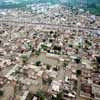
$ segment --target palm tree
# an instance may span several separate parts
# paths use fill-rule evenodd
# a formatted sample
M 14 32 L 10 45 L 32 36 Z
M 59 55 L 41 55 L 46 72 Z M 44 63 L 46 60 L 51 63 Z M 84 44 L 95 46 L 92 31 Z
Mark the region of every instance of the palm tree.
M 77 70 L 76 72 L 77 80 L 77 100 L 80 100 L 80 82 L 81 74 L 81 70 Z

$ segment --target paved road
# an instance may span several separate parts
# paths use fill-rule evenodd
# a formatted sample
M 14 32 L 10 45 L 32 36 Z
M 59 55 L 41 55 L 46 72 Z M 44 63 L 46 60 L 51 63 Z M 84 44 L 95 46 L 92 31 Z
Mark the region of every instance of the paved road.
M 58 73 L 58 75 L 56 79 L 58 81 L 59 80 L 63 80 L 64 82 L 65 73 L 63 67 L 60 67 L 60 69 Z
M 0 23 L 6 23 L 11 25 L 15 25 L 13 24 L 18 25 L 26 25 L 39 26 L 51 29 L 56 29 L 60 28 L 65 29 L 65 30 L 69 28 L 74 29 L 78 28 L 79 29 L 85 31 L 93 31 L 100 30 L 100 28 L 95 28 L 81 27 L 74 26 L 66 25 L 59 25 L 55 24 L 43 23 L 37 23 L 26 21 L 20 21 L 8 20 L 4 20 L 0 19 Z
M 7 86 L 3 87 L 4 93 L 4 95 L 0 97 L 0 100 L 14 100 L 12 99 L 14 95 L 14 89 L 13 85 L 5 85 Z

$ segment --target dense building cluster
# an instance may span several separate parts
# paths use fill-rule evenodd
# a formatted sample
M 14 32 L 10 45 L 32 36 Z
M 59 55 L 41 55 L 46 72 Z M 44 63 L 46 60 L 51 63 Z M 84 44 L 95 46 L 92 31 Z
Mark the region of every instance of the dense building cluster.
M 64 7 L 55 6 L 55 7 L 48 8 L 48 12 L 43 12 L 40 8 L 38 14 L 31 12 L 20 10 L 5 10 L 0 13 L 0 100 L 100 100 L 100 17 L 98 16 L 92 15 L 88 12 L 81 9 L 76 9 L 70 10 Z

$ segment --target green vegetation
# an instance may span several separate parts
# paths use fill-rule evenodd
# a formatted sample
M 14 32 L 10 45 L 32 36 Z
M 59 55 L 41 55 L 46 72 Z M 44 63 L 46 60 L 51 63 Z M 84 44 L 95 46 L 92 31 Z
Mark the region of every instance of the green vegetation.
M 32 48 L 32 53 L 36 51 L 34 50 L 36 49 Z
M 54 41 L 51 39 L 49 39 L 49 42 L 52 43 Z
M 100 64 L 100 56 L 97 56 L 96 58 L 97 64 Z
M 33 98 L 33 94 L 31 93 L 29 93 L 26 100 L 32 100 Z
M 0 96 L 3 96 L 4 93 L 1 89 L 0 92 Z
M 36 66 L 40 66 L 41 65 L 41 61 L 37 61 L 35 64 Z
M 28 44 L 29 49 L 31 50 L 32 48 L 32 43 L 30 41 Z
M 100 72 L 100 56 L 97 56 L 96 59 L 96 72 Z
M 37 91 L 36 95 L 41 99 L 39 100 L 46 100 L 45 94 L 42 90 L 38 90 L 40 91 Z
M 68 44 L 70 45 L 68 46 L 72 48 L 74 46 L 72 44 Z
M 81 58 L 79 57 L 75 59 L 74 59 L 77 64 L 81 63 Z
M 65 62 L 63 63 L 63 67 L 65 67 L 69 64 L 66 62 Z
M 61 92 L 57 94 L 57 96 L 56 100 L 61 100 L 63 95 L 63 93 Z
M 42 43 L 41 47 L 43 50 L 47 50 L 48 46 L 47 46 L 43 44 Z
M 53 69 L 54 71 L 58 71 L 58 67 L 54 67 Z
M 37 51 L 35 51 L 35 53 L 38 57 L 40 54 L 40 49 Z
M 20 70 L 16 70 L 15 72 L 15 76 L 17 74 L 20 74 Z
M 81 70 L 77 70 L 76 72 L 76 76 L 79 77 L 81 74 L 82 73 Z
M 52 78 L 50 76 L 48 79 L 48 84 L 50 85 L 52 81 Z
M 76 70 L 77 82 L 77 97 L 76 95 L 77 99 L 77 100 L 81 100 L 79 99 L 80 93 L 80 86 L 81 82 L 80 84 L 81 77 L 80 77 L 82 73 L 83 72 L 79 69 L 77 70 Z
M 61 47 L 60 46 L 56 46 L 56 45 L 52 48 L 55 50 L 61 51 Z
M 53 100 L 62 100 L 63 94 L 64 93 L 60 92 L 57 94 L 57 97 L 52 99 Z
M 96 4 L 92 4 L 88 6 L 88 11 L 89 9 L 90 13 L 100 16 L 100 5 Z
M 51 65 L 47 64 L 46 67 L 49 71 L 51 67 Z
M 27 55 L 23 55 L 21 56 L 22 60 L 22 63 L 25 64 L 27 64 L 25 63 L 29 60 L 28 59 Z
M 92 44 L 90 41 L 86 40 L 85 39 L 85 43 L 89 45 L 90 47 Z
M 53 34 L 55 32 L 51 31 L 50 30 L 50 34 Z

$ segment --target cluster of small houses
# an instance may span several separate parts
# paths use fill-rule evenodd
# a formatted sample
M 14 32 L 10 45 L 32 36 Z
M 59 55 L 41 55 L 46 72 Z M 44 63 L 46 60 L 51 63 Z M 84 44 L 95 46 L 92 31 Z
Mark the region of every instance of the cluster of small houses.
M 23 27 L 16 27 L 16 32 L 13 32 L 12 33 L 10 37 L 8 33 L 7 35 L 7 30 L 9 30 L 9 25 L 4 24 L 5 30 L 4 32 L 1 28 L 0 33 L 1 35 L 3 32 L 2 39 L 4 36 L 4 40 L 3 41 L 0 37 L 0 47 L 1 45 L 0 52 L 0 82 L 0 88 L 4 87 L 7 83 L 14 81 L 17 82 L 17 81 L 29 88 L 30 85 L 34 84 L 38 84 L 42 85 L 44 83 L 41 81 L 48 83 L 49 77 L 54 79 L 50 82 L 50 83 L 46 92 L 50 93 L 50 95 L 56 98 L 58 93 L 63 92 L 63 96 L 62 98 L 63 100 L 70 99 L 76 100 L 77 94 L 75 90 L 76 86 L 75 83 L 78 79 L 76 75 L 76 71 L 77 69 L 81 69 L 82 73 L 80 83 L 81 83 L 80 90 L 80 97 L 84 98 L 85 100 L 87 99 L 100 100 L 100 74 L 99 76 L 100 71 L 95 70 L 93 67 L 96 64 L 92 64 L 98 55 L 99 58 L 100 52 L 100 39 L 99 34 L 100 36 L 100 32 L 99 30 L 94 32 L 89 32 L 88 29 L 86 31 L 80 29 L 80 31 L 72 29 L 67 30 L 63 29 L 59 30 L 57 29 L 53 31 L 50 29 L 54 28 L 52 27 L 45 32 L 44 31 L 44 29 L 40 29 L 43 30 L 43 31 L 39 31 L 39 28 L 37 32 L 33 30 L 29 32 L 30 28 L 28 25 L 27 36 L 28 37 L 22 37 L 21 31 L 23 34 Z M 63 67 L 63 65 L 66 61 L 67 60 L 68 65 L 66 64 L 63 70 L 64 70 L 65 74 L 64 79 L 57 79 L 59 72 L 59 70 L 55 67 Z M 27 98 L 30 92 L 27 88 L 23 94 L 24 95 L 20 96 L 20 100 L 27 100 Z M 96 16 L 92 15 L 89 19 L 90 23 L 91 24 L 95 23 L 96 19 Z M 32 100 L 38 100 L 38 98 L 39 97 L 33 96 Z M 77 25 L 79 27 L 82 25 L 81 22 L 78 22 Z M 50 69 L 47 69 L 47 65 L 50 65 Z M 8 42 L 6 39 L 6 37 L 10 39 Z M 22 61 L 23 57 L 24 59 L 24 64 Z M 40 64 L 36 65 L 37 62 L 42 64 Z M 18 30 L 21 32 L 17 32 Z M 39 80 L 39 79 L 39 78 L 43 80 Z M 56 68 L 56 70 L 53 69 Z

